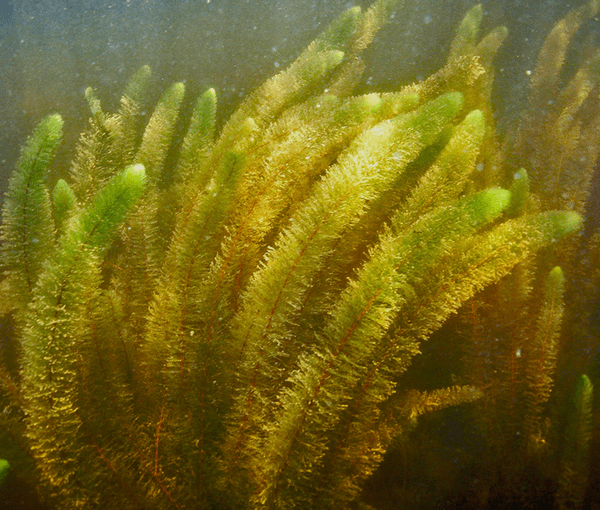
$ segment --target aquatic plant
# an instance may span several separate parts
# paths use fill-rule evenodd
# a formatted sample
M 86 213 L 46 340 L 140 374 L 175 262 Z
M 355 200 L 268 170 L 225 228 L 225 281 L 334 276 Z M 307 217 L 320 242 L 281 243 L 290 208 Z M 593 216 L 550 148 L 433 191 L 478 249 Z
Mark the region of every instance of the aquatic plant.
M 360 55 L 389 15 L 395 1 L 378 0 L 366 13 L 355 7 L 344 13 L 286 69 L 252 92 L 215 136 L 216 94 L 211 88 L 198 98 L 181 144 L 175 136 L 185 89 L 181 82 L 166 90 L 145 127 L 140 125 L 141 102 L 151 71 L 145 66 L 132 77 L 116 114 L 106 113 L 93 89 L 85 91 L 92 115 L 68 174 L 48 190 L 48 169 L 62 132 L 62 118 L 53 114 L 41 122 L 24 147 L 5 200 L 2 227 L 2 312 L 12 314 L 19 351 L 19 368 L 0 370 L 4 407 L 0 452 L 16 470 L 30 474 L 41 496 L 56 508 L 341 508 L 351 504 L 391 443 L 411 431 L 421 414 L 481 398 L 488 386 L 463 385 L 421 392 L 398 383 L 427 338 L 475 294 L 533 260 L 535 253 L 582 227 L 577 212 L 531 208 L 525 172 L 501 189 L 501 159 L 490 98 L 493 55 L 507 33 L 502 27 L 478 41 L 481 6 L 470 11 L 460 27 L 445 68 L 428 79 L 390 94 L 351 95 L 363 67 Z M 557 267 L 550 275 L 538 332 L 554 339 L 561 319 L 553 304 L 562 297 L 562 272 Z M 536 431 L 548 386 L 538 372 L 528 375 L 538 392 L 530 398 L 531 431 Z
M 598 282 L 593 276 L 599 263 L 597 226 L 589 225 L 587 234 L 572 236 L 558 245 L 544 250 L 519 265 L 497 285 L 488 289 L 460 311 L 464 327 L 460 332 L 467 337 L 466 369 L 464 381 L 484 389 L 484 396 L 475 408 L 480 427 L 489 443 L 490 451 L 487 462 L 496 472 L 488 481 L 505 501 L 513 496 L 522 504 L 531 499 L 532 487 L 522 483 L 525 471 L 536 472 L 540 477 L 554 480 L 561 479 L 563 494 L 568 479 L 558 466 L 564 436 L 561 432 L 565 418 L 565 396 L 573 392 L 571 380 L 590 369 L 590 361 L 583 363 L 578 352 L 598 341 L 589 334 L 593 301 Z M 600 111 L 597 96 L 600 77 L 597 66 L 598 50 L 590 51 L 570 75 L 564 73 L 565 58 L 571 40 L 584 21 L 595 16 L 600 8 L 599 2 L 591 1 L 573 10 L 555 25 L 541 49 L 531 80 L 529 103 L 516 128 L 506 136 L 502 149 L 500 182 L 511 185 L 512 192 L 520 197 L 520 206 L 509 213 L 516 217 L 527 212 L 563 208 L 591 217 L 589 200 L 592 178 L 597 167 L 600 149 L 596 141 L 600 135 Z M 550 399 L 559 373 L 563 374 L 561 394 L 550 413 Z M 583 496 L 577 504 L 570 502 L 572 508 L 581 507 Z
M 566 442 L 563 454 L 560 484 L 557 496 L 557 508 L 582 508 L 587 487 L 589 466 L 589 451 L 592 433 L 592 414 L 593 386 L 587 375 L 582 375 L 579 380 L 573 403 L 573 409 L 571 409 L 566 435 Z

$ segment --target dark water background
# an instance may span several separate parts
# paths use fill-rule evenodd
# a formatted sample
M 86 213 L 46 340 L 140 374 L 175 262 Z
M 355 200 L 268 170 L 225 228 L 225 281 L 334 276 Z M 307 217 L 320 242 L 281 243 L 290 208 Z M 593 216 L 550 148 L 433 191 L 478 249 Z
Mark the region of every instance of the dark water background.
M 205 88 L 214 87 L 218 94 L 220 119 L 224 119 L 249 91 L 287 65 L 341 11 L 356 4 L 367 9 L 371 0 L 14 0 L 0 0 L 0 197 L 5 193 L 8 178 L 26 136 L 44 115 L 58 111 L 65 119 L 65 138 L 55 166 L 58 174 L 63 176 L 72 155 L 73 146 L 89 115 L 83 95 L 86 86 L 94 86 L 108 110 L 116 106 L 124 85 L 135 69 L 148 63 L 153 69 L 153 101 L 171 82 L 186 81 L 188 103 Z M 424 79 L 443 64 L 453 32 L 467 9 L 476 3 L 471 0 L 407 0 L 379 35 L 367 54 L 368 66 L 361 89 L 370 90 L 394 90 L 416 79 Z M 510 34 L 497 59 L 496 100 L 501 123 L 521 109 L 528 80 L 525 70 L 533 68 L 541 42 L 556 20 L 570 9 L 582 3 L 561 1 L 486 0 L 482 2 L 485 8 L 484 32 L 502 23 L 509 28 Z M 592 20 L 582 31 L 580 38 L 595 38 L 600 30 L 598 20 Z

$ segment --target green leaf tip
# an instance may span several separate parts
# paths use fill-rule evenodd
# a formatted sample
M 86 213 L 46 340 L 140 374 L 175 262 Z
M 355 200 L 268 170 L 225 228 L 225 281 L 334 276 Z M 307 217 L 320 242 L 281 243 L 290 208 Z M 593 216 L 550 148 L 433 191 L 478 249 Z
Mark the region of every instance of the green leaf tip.
M 51 156 L 56 148 L 62 137 L 62 130 L 64 122 L 60 114 L 50 114 L 41 121 L 36 127 L 32 135 L 26 144 L 22 152 L 22 157 L 28 157 L 27 151 L 32 150 L 31 158 L 40 159 L 47 165 Z
M 164 95 L 165 98 L 169 98 L 167 100 L 175 101 L 177 102 L 181 101 L 185 93 L 185 86 L 183 82 L 177 82 L 173 84 L 169 88 Z
M 460 112 L 464 105 L 464 97 L 462 93 L 458 92 L 449 92 L 440 96 L 432 101 L 431 102 L 432 105 L 437 105 L 443 113 L 449 117 L 453 117 Z
M 118 226 L 123 220 L 143 192 L 146 179 L 145 165 L 135 164 L 129 166 L 111 179 L 107 185 L 102 189 L 88 207 L 80 212 L 78 218 L 71 227 L 70 234 L 77 244 L 83 244 L 102 251 L 108 248 Z M 71 242 L 67 237 L 65 243 Z
M 577 439 L 583 443 L 585 449 L 589 448 L 589 442 L 591 434 L 591 419 L 593 396 L 593 385 L 589 378 L 586 374 L 582 374 L 579 379 L 574 397 L 574 402 L 578 417 L 577 419 L 578 437 Z
M 330 50 L 321 52 L 316 55 L 311 55 L 300 67 L 297 72 L 300 79 L 307 82 L 311 82 L 317 79 L 320 79 L 337 67 L 343 60 L 345 53 L 339 50 Z
M 486 222 L 499 215 L 508 208 L 511 200 L 511 194 L 508 190 L 500 188 L 492 188 L 481 191 L 475 195 L 477 201 L 474 201 L 475 207 L 475 218 L 480 222 Z
M 556 266 L 550 271 L 549 276 L 549 282 L 552 286 L 561 285 L 564 280 L 564 274 L 561 268 L 562 267 Z
M 58 228 L 62 225 L 69 214 L 76 209 L 76 197 L 73 191 L 67 182 L 63 179 L 59 179 L 54 187 L 52 195 L 53 200 L 55 217 Z
M 471 8 L 467 13 L 467 17 L 468 17 L 474 20 L 479 23 L 480 23 L 483 17 L 483 8 L 482 4 L 477 4 Z
M 96 95 L 92 87 L 88 87 L 85 89 L 84 96 L 88 103 L 91 112 L 94 116 L 103 114 L 102 113 L 101 103 L 99 99 Z
M 449 93 L 442 95 L 441 98 L 446 98 L 447 101 L 455 105 L 458 109 L 462 108 L 462 107 L 464 103 L 464 97 L 462 93 L 458 92 L 449 92 Z
M 422 141 L 425 145 L 432 143 L 439 133 L 450 121 L 456 117 L 463 107 L 464 101 L 463 95 L 458 92 L 452 92 L 443 95 L 425 104 L 416 111 L 408 125 L 422 133 Z
M 593 386 L 589 378 L 586 374 L 582 374 L 578 382 L 576 393 L 576 404 L 578 407 L 581 405 L 580 402 L 587 397 L 588 398 L 591 393 Z
M 0 459 L 0 484 L 2 484 L 7 477 L 9 473 L 10 467 L 8 460 L 4 459 Z
M 139 195 L 143 192 L 147 177 L 146 168 L 141 163 L 137 163 L 129 166 L 123 171 L 121 178 L 124 185 L 128 187 L 135 201 Z
M 382 105 L 381 95 L 374 93 L 371 94 L 368 94 L 362 97 L 360 104 L 365 110 L 372 112 L 376 110 Z
M 463 121 L 463 126 L 468 127 L 473 126 L 474 129 L 482 129 L 485 124 L 484 116 L 482 110 L 476 109 L 468 113 Z
M 529 200 L 529 193 L 530 183 L 528 173 L 524 168 L 520 168 L 513 176 L 513 181 L 511 185 L 511 189 L 512 195 L 510 211 L 510 216 L 518 216 L 524 213 Z
M 345 11 L 327 27 L 325 31 L 314 41 L 309 49 L 314 51 L 319 52 L 335 49 L 345 48 L 360 25 L 362 18 L 362 12 L 360 6 L 355 6 Z
M 49 166 L 62 137 L 63 120 L 59 114 L 50 114 L 38 123 L 33 133 L 27 140 L 21 151 L 16 170 L 10 178 L 6 198 L 2 210 L 3 225 L 0 231 L 0 263 L 14 273 L 19 290 L 15 293 L 26 299 L 36 280 L 52 242 L 54 227 L 51 216 L 51 210 L 46 183 L 49 171 Z
M 146 182 L 147 176 L 144 165 L 139 163 L 131 165 L 124 170 L 122 176 L 123 182 L 130 186 L 134 190 L 138 190 L 133 193 L 141 193 Z
M 561 238 L 577 231 L 581 229 L 583 225 L 583 218 L 577 213 L 573 211 L 554 211 L 548 216 L 553 225 L 555 238 Z
M 40 123 L 34 133 L 35 140 L 34 144 L 40 144 L 38 150 L 42 153 L 40 160 L 44 165 L 48 165 L 56 149 L 62 138 L 63 130 L 62 130 L 64 122 L 62 118 L 59 114 L 52 114 L 43 119 Z
M 135 72 L 128 83 L 126 87 L 124 92 L 124 96 L 131 98 L 135 101 L 141 101 L 141 96 L 150 78 L 151 74 L 151 69 L 149 65 L 144 65 Z
M 336 66 L 343 60 L 345 53 L 340 50 L 332 50 L 324 53 L 323 66 L 327 69 L 332 68 Z
M 70 188 L 67 182 L 63 179 L 59 179 L 56 184 L 54 188 L 54 193 L 62 193 L 68 188 Z
M 33 133 L 27 141 L 21 152 L 21 156 L 19 160 L 18 166 L 23 172 L 36 174 L 45 172 L 62 137 L 63 118 L 58 114 L 50 114 L 38 123 Z
M 483 17 L 483 9 L 482 4 L 477 4 L 467 12 L 459 29 L 461 35 L 472 44 L 475 44 L 479 30 Z
M 508 36 L 509 32 L 509 31 L 508 27 L 504 26 L 500 26 L 495 29 L 495 31 L 500 38 L 504 39 Z
M 46 117 L 46 119 L 45 123 L 47 126 L 49 130 L 55 130 L 62 129 L 63 124 L 64 122 L 60 114 L 54 113 L 56 114 L 51 114 Z
M 146 176 L 145 168 L 143 164 L 138 163 L 130 166 L 126 168 L 125 173 L 125 178 L 133 178 L 138 177 L 142 180 L 144 180 Z

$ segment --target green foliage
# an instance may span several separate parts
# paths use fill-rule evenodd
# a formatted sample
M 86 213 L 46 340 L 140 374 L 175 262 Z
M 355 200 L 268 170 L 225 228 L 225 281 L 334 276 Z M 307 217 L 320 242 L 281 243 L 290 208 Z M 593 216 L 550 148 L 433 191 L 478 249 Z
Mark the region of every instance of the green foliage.
M 9 474 L 10 466 L 9 462 L 5 459 L 0 459 L 0 485 L 4 482 L 8 475 Z
M 51 246 L 54 227 L 52 222 L 50 200 L 46 185 L 49 165 L 62 136 L 63 121 L 59 115 L 50 115 L 39 124 L 23 148 L 15 173 L 11 177 L 2 213 L 3 221 L 1 233 L 2 244 L 1 263 L 12 280 L 17 291 L 15 297 L 25 303 L 30 297 Z
M 210 88 L 197 100 L 177 155 L 173 149 L 185 90 L 180 82 L 166 90 L 145 127 L 137 125 L 150 68 L 141 68 L 129 82 L 117 113 L 105 113 L 93 89 L 85 90 L 92 117 L 78 144 L 69 179 L 56 182 L 51 205 L 44 174 L 61 133 L 59 116 L 46 118 L 26 145 L 6 199 L 2 229 L 4 278 L 0 292 L 15 296 L 20 359 L 16 375 L 2 370 L 1 387 L 12 412 L 1 418 L 14 438 L 21 438 L 36 467 L 34 480 L 42 497 L 58 508 L 345 508 L 357 500 L 365 480 L 376 470 L 386 450 L 416 427 L 419 416 L 453 405 L 489 399 L 507 387 L 502 365 L 492 390 L 473 376 L 467 385 L 418 391 L 403 382 L 403 376 L 427 339 L 484 288 L 501 289 L 509 282 L 524 290 L 530 280 L 526 268 L 540 248 L 547 250 L 583 226 L 579 213 L 534 207 L 526 171 L 516 174 L 511 191 L 502 189 L 491 163 L 500 161 L 490 101 L 490 60 L 506 32 L 499 29 L 477 43 L 482 7 L 472 8 L 460 29 L 446 67 L 429 79 L 395 93 L 350 96 L 360 70 L 360 55 L 386 20 L 395 2 L 380 0 L 364 13 L 356 7 L 343 14 L 288 67 L 252 92 L 216 135 L 216 93 Z M 557 267 L 550 274 L 525 358 L 527 433 L 532 438 L 540 436 L 543 408 L 550 395 L 562 309 L 563 276 Z M 480 175 L 474 170 L 484 163 L 490 170 Z
M 543 437 L 540 421 L 544 404 L 548 401 L 552 388 L 557 356 L 559 335 L 564 306 L 563 300 L 564 288 L 564 277 L 560 267 L 555 267 L 548 276 L 541 306 L 535 330 L 535 334 L 528 352 L 529 359 L 525 369 L 528 390 L 526 400 L 526 432 L 530 446 L 535 448 L 536 444 Z
M 512 199 L 510 212 L 512 216 L 519 216 L 526 212 L 530 197 L 529 192 L 530 185 L 528 173 L 523 167 L 514 174 L 511 189 L 511 195 Z
M 163 167 L 174 131 L 185 89 L 183 83 L 177 83 L 168 88 L 160 99 L 144 131 L 143 137 L 139 148 L 135 157 L 135 161 L 143 164 L 147 170 L 149 179 L 158 181 L 161 177 Z
M 109 183 L 88 206 L 72 218 L 67 229 L 57 241 L 56 247 L 47 261 L 34 289 L 30 308 L 26 313 L 22 342 L 23 355 L 22 380 L 24 409 L 28 417 L 27 436 L 34 455 L 38 452 L 38 466 L 42 484 L 48 484 L 50 490 L 59 490 L 67 500 L 72 499 L 77 505 L 89 499 L 89 488 L 80 486 L 75 480 L 77 471 L 84 467 L 94 469 L 86 461 L 81 418 L 78 410 L 77 381 L 81 368 L 78 358 L 90 347 L 85 344 L 91 340 L 89 309 L 95 307 L 100 288 L 100 263 L 125 215 L 142 192 L 145 178 L 144 166 L 136 165 L 126 169 Z
M 191 177 L 194 169 L 198 166 L 202 166 L 203 161 L 210 154 L 215 134 L 216 110 L 216 94 L 214 89 L 209 89 L 199 97 L 194 108 L 187 133 L 183 141 L 180 151 L 177 166 L 177 171 L 175 179 L 182 183 L 182 185 L 186 185 Z
M 61 178 L 56 184 L 53 191 L 53 201 L 55 220 L 56 225 L 58 230 L 61 230 L 66 224 L 67 220 L 73 213 L 76 209 L 76 197 L 72 190 L 66 181 Z
M 592 419 L 593 386 L 587 375 L 582 375 L 579 380 L 573 401 L 573 407 L 570 414 L 566 435 L 566 441 L 563 453 L 561 478 L 559 490 L 557 496 L 557 509 L 575 509 L 582 508 L 587 484 L 589 464 L 589 451 L 593 425 Z
M 574 363 L 571 350 L 584 351 L 586 344 L 597 343 L 589 329 L 589 309 L 595 292 L 589 275 L 598 259 L 594 254 L 593 236 L 580 234 L 540 251 L 537 255 L 521 263 L 497 285 L 485 291 L 461 311 L 464 329 L 460 331 L 468 337 L 465 382 L 484 389 L 484 396 L 475 406 L 477 419 L 485 439 L 487 452 L 480 463 L 490 469 L 490 490 L 497 490 L 504 500 L 523 506 L 549 479 L 555 484 L 566 477 L 571 469 L 565 462 L 558 467 L 557 459 L 565 439 L 561 421 L 565 419 L 566 379 L 582 372 L 587 366 Z M 544 44 L 532 77 L 529 105 L 516 129 L 506 137 L 498 181 L 511 184 L 512 199 L 508 214 L 517 220 L 538 211 L 550 211 L 562 208 L 579 212 L 586 211 L 592 176 L 598 163 L 598 104 L 591 94 L 598 83 L 595 53 L 570 75 L 563 68 L 570 41 L 584 21 L 598 12 L 598 2 L 591 1 L 573 10 L 557 23 Z M 578 474 L 581 503 L 588 479 L 584 464 L 580 464 Z M 560 507 L 564 488 L 554 495 Z M 529 484 L 523 482 L 524 477 L 535 480 Z

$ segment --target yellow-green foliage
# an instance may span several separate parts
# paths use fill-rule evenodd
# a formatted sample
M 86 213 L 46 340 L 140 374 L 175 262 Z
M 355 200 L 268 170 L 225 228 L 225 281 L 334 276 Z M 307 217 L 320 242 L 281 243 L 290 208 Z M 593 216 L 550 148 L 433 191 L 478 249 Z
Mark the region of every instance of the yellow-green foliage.
M 507 170 L 526 165 L 533 184 L 532 188 L 543 208 L 564 208 L 583 212 L 590 189 L 590 182 L 600 151 L 597 141 L 600 131 L 599 104 L 594 94 L 600 82 L 599 54 L 597 49 L 563 84 L 561 75 L 570 41 L 584 21 L 595 16 L 600 8 L 600 2 L 593 0 L 572 11 L 553 28 L 540 52 L 537 65 L 532 75 L 529 104 L 514 141 L 506 146 Z
M 597 249 L 598 233 L 572 236 L 520 264 L 497 285 L 485 291 L 460 312 L 468 333 L 465 382 L 483 389 L 483 397 L 476 405 L 476 415 L 489 447 L 487 464 L 492 464 L 503 484 L 498 490 L 506 497 L 526 499 L 531 488 L 521 483 L 526 470 L 539 469 L 536 475 L 564 479 L 570 467 L 564 464 L 559 469 L 556 458 L 565 436 L 559 432 L 560 416 L 566 414 L 557 405 L 563 397 L 557 396 L 551 410 L 551 397 L 560 369 L 575 377 L 588 367 L 572 355 L 573 350 L 584 351 L 589 335 L 591 300 L 599 282 L 592 277 L 598 262 Z M 513 218 L 525 217 L 532 212 L 564 208 L 581 214 L 589 208 L 588 198 L 592 179 L 600 155 L 598 144 L 600 112 L 597 97 L 599 83 L 597 50 L 569 76 L 562 71 L 570 41 L 584 21 L 596 15 L 600 4 L 593 0 L 570 12 L 557 23 L 545 42 L 532 77 L 529 103 L 515 132 L 506 137 L 498 180 L 511 186 L 512 199 L 508 214 Z M 576 478 L 588 480 L 582 464 Z M 561 339 L 561 330 L 565 327 L 568 333 Z M 585 481 L 578 489 L 585 491 Z
M 564 277 L 561 268 L 557 266 L 550 273 L 547 279 L 540 311 L 531 344 L 526 354 L 525 378 L 527 382 L 526 399 L 526 421 L 525 425 L 528 443 L 534 447 L 536 442 L 542 439 L 543 435 L 541 429 L 540 419 L 542 415 L 544 405 L 549 399 L 553 383 L 553 378 L 556 366 L 560 328 L 563 312 Z
M 105 113 L 91 88 L 85 92 L 92 114 L 67 178 L 55 183 L 51 205 L 45 176 L 63 124 L 57 115 L 44 119 L 24 148 L 3 209 L 2 299 L 14 301 L 20 356 L 18 373 L 0 372 L 6 403 L 24 414 L 20 430 L 12 419 L 5 442 L 20 436 L 37 469 L 31 475 L 42 497 L 58 508 L 278 508 L 344 508 L 355 500 L 391 442 L 413 428 L 419 415 L 451 405 L 470 402 L 487 393 L 471 385 L 418 392 L 397 384 L 426 339 L 478 292 L 529 263 L 537 251 L 580 229 L 582 219 L 576 212 L 532 209 L 526 171 L 510 191 L 500 188 L 492 162 L 500 162 L 490 101 L 491 59 L 506 33 L 503 28 L 476 42 L 482 7 L 471 9 L 453 45 L 447 66 L 431 78 L 391 94 L 349 95 L 361 68 L 359 56 L 385 21 L 395 1 L 378 0 L 366 13 L 355 7 L 340 16 L 290 67 L 255 90 L 215 136 L 216 91 L 209 89 L 198 99 L 173 169 L 170 152 L 184 94 L 183 83 L 167 89 L 139 137 L 138 124 L 142 94 L 150 73 L 146 66 L 133 77 L 116 114 Z M 557 268 L 550 276 L 528 364 L 530 435 L 537 437 L 542 405 L 550 394 L 563 276 Z M 478 176 L 475 167 L 485 163 L 486 171 Z

